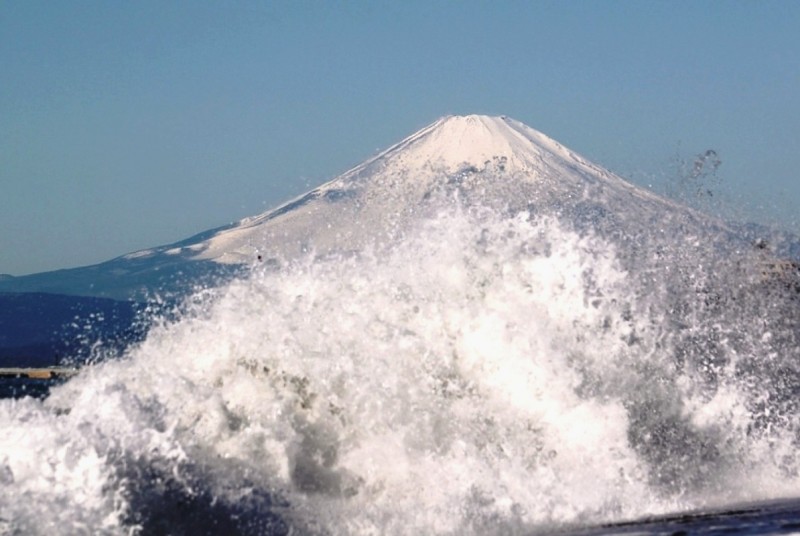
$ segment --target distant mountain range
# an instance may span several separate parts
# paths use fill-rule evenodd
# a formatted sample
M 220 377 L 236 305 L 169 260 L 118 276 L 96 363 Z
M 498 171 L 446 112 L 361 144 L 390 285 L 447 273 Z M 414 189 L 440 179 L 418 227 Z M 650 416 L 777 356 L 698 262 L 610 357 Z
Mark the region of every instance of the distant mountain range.
M 0 307 L 10 307 L 9 303 L 49 303 L 40 316 L 5 314 L 0 325 L 0 356 L 9 354 L 8 348 L 59 343 L 77 311 L 114 311 L 122 334 L 128 313 L 122 313 L 118 303 L 142 302 L 155 295 L 178 297 L 199 285 L 223 281 L 260 262 L 279 265 L 309 252 L 321 255 L 333 252 L 357 250 L 369 242 L 394 239 L 417 220 L 436 211 L 442 199 L 457 198 L 462 202 L 484 205 L 509 212 L 555 210 L 571 219 L 576 226 L 610 234 L 622 227 L 630 230 L 629 236 L 635 236 L 639 228 L 657 228 L 666 236 L 687 228 L 712 228 L 718 233 L 736 235 L 727 225 L 631 184 L 530 127 L 510 118 L 473 115 L 444 117 L 333 180 L 272 210 L 171 244 L 130 253 L 96 265 L 15 277 L 0 274 Z
M 136 322 L 141 306 L 135 302 L 99 298 L 36 293 L 5 293 L 0 293 L 0 367 L 32 366 L 39 367 L 52 366 L 70 361 L 79 362 L 89 358 L 88 352 L 93 343 L 102 339 L 109 349 L 115 347 L 120 348 L 144 335 L 144 328 L 140 329 Z

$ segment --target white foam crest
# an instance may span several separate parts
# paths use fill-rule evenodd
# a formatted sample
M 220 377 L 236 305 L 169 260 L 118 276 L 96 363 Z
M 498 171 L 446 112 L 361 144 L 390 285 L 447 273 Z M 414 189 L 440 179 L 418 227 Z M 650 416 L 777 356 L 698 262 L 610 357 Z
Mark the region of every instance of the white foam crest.
M 499 218 L 493 212 L 452 210 L 429 221 L 390 247 L 375 247 L 354 256 L 300 260 L 281 269 L 257 269 L 248 277 L 195 295 L 182 319 L 156 327 L 124 360 L 99 364 L 58 389 L 44 403 L 3 401 L 0 405 L 0 477 L 6 480 L 0 516 L 15 530 L 42 534 L 55 524 L 115 533 L 136 524 L 143 493 L 157 494 L 161 477 L 197 496 L 206 493 L 223 504 L 247 504 L 261 493 L 269 494 L 268 509 L 302 531 L 342 534 L 521 533 L 563 523 L 595 523 L 696 506 L 713 490 L 715 498 L 730 498 L 730 483 L 752 483 L 762 495 L 776 477 L 797 488 L 776 466 L 775 434 L 761 440 L 744 432 L 753 423 L 743 393 L 732 380 L 709 397 L 690 373 L 675 368 L 669 343 L 656 327 L 665 320 L 657 306 L 664 297 L 642 295 L 631 275 L 620 269 L 613 246 L 592 234 L 578 235 L 551 219 Z M 684 452 L 712 440 L 714 451 Z M 35 504 L 54 504 L 43 517 Z M 687 475 L 673 475 L 676 465 Z
M 597 332 L 609 311 L 587 300 L 584 276 L 591 272 L 607 292 L 615 292 L 623 277 L 609 252 L 598 251 L 592 241 L 561 230 L 553 221 L 532 224 L 523 217 L 505 222 L 488 221 L 482 229 L 470 218 L 446 217 L 434 222 L 417 238 L 387 255 L 316 264 L 277 275 L 266 273 L 234 287 L 217 305 L 229 314 L 249 300 L 265 308 L 260 321 L 269 327 L 264 338 L 278 337 L 264 348 L 242 350 L 251 367 L 295 394 L 281 410 L 291 415 L 298 445 L 287 454 L 292 479 L 282 486 L 306 488 L 313 511 L 326 510 L 322 518 L 389 532 L 458 532 L 495 518 L 523 525 L 620 514 L 622 493 L 648 497 L 636 456 L 627 444 L 625 411 L 618 401 L 583 401 L 574 392 L 579 379 L 567 364 L 573 353 L 593 352 L 592 345 L 612 352 L 617 334 L 609 333 L 609 345 L 577 335 L 582 331 Z M 352 495 L 348 501 L 331 501 L 330 496 Z

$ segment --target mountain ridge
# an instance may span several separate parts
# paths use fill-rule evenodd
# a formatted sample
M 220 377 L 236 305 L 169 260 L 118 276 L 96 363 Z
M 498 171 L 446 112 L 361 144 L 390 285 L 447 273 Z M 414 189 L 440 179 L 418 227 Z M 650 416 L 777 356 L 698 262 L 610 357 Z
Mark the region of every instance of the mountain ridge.
M 376 236 L 407 227 L 416 219 L 436 212 L 432 199 L 458 195 L 469 203 L 490 205 L 503 210 L 537 210 L 558 205 L 573 213 L 576 220 L 587 219 L 587 225 L 632 221 L 639 225 L 677 217 L 698 222 L 706 217 L 630 183 L 538 131 L 507 116 L 444 116 L 371 158 L 310 191 L 262 213 L 169 244 L 128 253 L 96 265 L 0 279 L 0 291 L 46 292 L 137 300 L 151 292 L 185 292 L 201 281 L 227 277 L 261 258 L 279 261 L 302 255 L 312 249 L 320 253 L 357 249 Z
M 453 186 L 474 203 L 494 204 L 496 209 L 510 199 L 518 211 L 531 203 L 516 203 L 523 198 L 535 201 L 539 206 L 584 203 L 592 212 L 605 203 L 604 212 L 612 212 L 621 217 L 629 211 L 632 218 L 653 219 L 653 214 L 677 213 L 694 220 L 706 218 L 698 213 L 630 183 L 543 134 L 507 116 L 495 117 L 472 115 L 443 117 L 334 179 L 274 209 L 241 221 L 230 229 L 211 238 L 207 243 L 194 245 L 198 258 L 223 263 L 242 263 L 261 255 L 265 257 L 290 257 L 305 249 L 303 244 L 310 244 L 323 253 L 341 249 L 357 249 L 363 245 L 363 226 L 372 237 L 386 228 L 398 228 L 407 224 L 402 212 L 412 206 L 418 213 L 429 196 Z M 338 218 L 328 209 L 335 205 L 343 214 Z M 334 227 L 334 237 L 324 231 L 326 227 Z

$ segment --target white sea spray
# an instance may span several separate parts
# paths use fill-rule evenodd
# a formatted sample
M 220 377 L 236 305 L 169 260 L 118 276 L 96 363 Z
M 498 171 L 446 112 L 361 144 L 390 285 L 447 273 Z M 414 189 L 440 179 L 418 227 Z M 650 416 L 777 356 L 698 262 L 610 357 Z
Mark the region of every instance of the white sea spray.
M 348 255 L 307 256 L 276 267 L 255 266 L 249 276 L 197 293 L 182 306 L 180 318 L 160 323 L 120 360 L 101 362 L 54 391 L 46 401 L 0 401 L 0 527 L 10 533 L 123 533 L 184 515 L 219 523 L 234 513 L 242 533 L 298 531 L 329 534 L 522 533 L 566 523 L 598 523 L 736 500 L 765 499 L 798 491 L 793 410 L 783 388 L 753 389 L 753 379 L 777 380 L 765 351 L 782 349 L 752 337 L 737 310 L 710 312 L 705 290 L 716 291 L 708 271 L 681 272 L 695 257 L 653 270 L 605 238 L 568 227 L 552 217 L 474 208 L 450 208 L 385 242 Z M 694 339 L 722 336 L 712 352 Z M 691 326 L 678 325 L 679 316 L 693 316 Z M 744 334 L 734 342 L 728 331 Z

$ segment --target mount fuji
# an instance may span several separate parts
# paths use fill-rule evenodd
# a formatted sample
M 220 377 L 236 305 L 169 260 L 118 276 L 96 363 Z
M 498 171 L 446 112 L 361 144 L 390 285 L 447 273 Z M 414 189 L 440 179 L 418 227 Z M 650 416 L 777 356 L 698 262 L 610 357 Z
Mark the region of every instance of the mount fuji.
M 555 209 L 584 223 L 602 228 L 625 223 L 638 227 L 658 223 L 662 227 L 671 221 L 706 223 L 705 217 L 629 183 L 532 128 L 510 118 L 470 115 L 443 117 L 381 153 L 328 182 L 276 208 L 223 227 L 213 229 L 172 244 L 133 252 L 96 265 L 0 279 L 0 292 L 38 292 L 119 299 L 141 299 L 158 292 L 185 291 L 209 276 L 229 276 L 261 259 L 274 262 L 286 261 L 311 250 L 319 254 L 357 249 L 377 238 L 389 238 L 417 219 L 436 210 L 437 202 L 448 197 L 510 211 Z
M 325 255 L 358 250 L 370 244 L 385 244 L 400 240 L 409 227 L 449 205 L 480 206 L 513 214 L 523 211 L 537 216 L 548 214 L 567 221 L 578 230 L 595 232 L 617 241 L 622 249 L 634 253 L 646 234 L 649 241 L 684 236 L 687 241 L 703 240 L 704 229 L 713 232 L 718 243 L 721 236 L 735 238 L 735 233 L 720 222 L 629 183 L 541 133 L 511 118 L 472 115 L 443 117 L 372 158 L 328 182 L 272 210 L 171 244 L 130 253 L 96 265 L 0 279 L 0 300 L 21 304 L 20 294 L 34 293 L 46 312 L 49 295 L 73 296 L 77 307 L 58 308 L 67 323 L 77 314 L 97 308 L 102 299 L 139 303 L 155 295 L 180 296 L 199 286 L 233 277 L 256 264 L 279 265 L 305 255 Z M 24 314 L 15 308 L 0 325 L 7 346 L 13 346 L 14 318 Z

